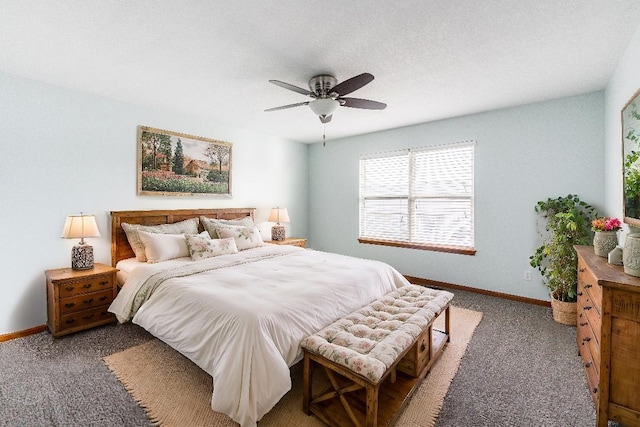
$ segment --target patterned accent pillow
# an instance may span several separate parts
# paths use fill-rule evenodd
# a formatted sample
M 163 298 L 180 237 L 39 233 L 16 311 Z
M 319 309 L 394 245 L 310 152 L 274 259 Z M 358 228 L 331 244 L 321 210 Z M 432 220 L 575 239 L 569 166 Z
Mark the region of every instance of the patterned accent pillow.
M 138 229 L 138 234 L 144 245 L 146 258 L 148 263 L 155 263 L 181 257 L 186 257 L 190 255 L 185 238 L 185 234 L 169 234 L 149 233 Z
M 191 258 L 195 261 L 226 254 L 234 254 L 238 252 L 235 242 L 233 238 L 221 239 L 211 239 L 207 236 L 199 235 L 186 235 L 185 238 Z
M 246 227 L 255 225 L 254 224 L 252 217 L 248 216 L 230 220 L 218 219 L 214 219 L 203 216 L 200 216 L 200 221 L 202 224 L 204 229 L 208 232 L 212 239 L 217 239 L 218 235 L 216 229 L 221 227 L 236 226 L 244 226 Z
M 197 218 L 190 219 L 170 224 L 164 224 L 149 226 L 137 224 L 121 223 L 122 228 L 125 232 L 127 239 L 135 254 L 138 261 L 143 262 L 147 261 L 144 244 L 140 239 L 138 231 L 141 230 L 149 233 L 168 234 L 198 234 L 198 229 L 199 219 Z
M 217 234 L 221 239 L 233 237 L 239 251 L 243 250 L 263 246 L 264 243 L 257 227 L 255 226 L 248 227 L 232 226 L 221 228 L 216 229 Z

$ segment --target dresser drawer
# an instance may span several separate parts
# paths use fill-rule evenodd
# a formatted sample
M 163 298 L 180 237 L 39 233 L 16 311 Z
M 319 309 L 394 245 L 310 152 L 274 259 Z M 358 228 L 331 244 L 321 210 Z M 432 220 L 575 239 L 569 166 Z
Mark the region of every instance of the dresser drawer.
M 577 327 L 577 342 L 579 351 L 583 358 L 585 364 L 590 361 L 584 356 L 589 354 L 590 360 L 594 363 L 596 371 L 599 371 L 600 361 L 600 349 L 598 341 L 595 338 L 594 333 L 588 322 L 586 322 L 579 320 Z
M 593 336 L 599 344 L 601 340 L 601 316 L 596 310 L 594 305 L 590 298 L 578 299 L 578 325 L 587 321 L 593 333 Z
M 590 364 L 588 360 L 584 365 L 585 373 L 590 394 L 596 406 L 598 405 L 599 395 L 599 374 L 596 368 L 597 365 L 593 362 Z
M 77 296 L 66 298 L 61 298 L 59 307 L 61 315 L 71 313 L 109 304 L 113 301 L 113 289 L 109 289 L 105 291 L 83 294 Z
M 595 308 L 598 313 L 601 313 L 602 289 L 593 273 L 582 263 L 580 263 L 578 271 L 578 294 L 582 293 L 583 295 L 588 296 L 593 303 Z
M 101 275 L 85 279 L 81 279 L 74 281 L 69 281 L 60 285 L 59 292 L 60 298 L 66 298 L 87 293 L 99 291 L 108 289 L 113 290 L 113 277 L 110 273 L 109 275 Z
M 115 321 L 115 316 L 111 313 L 107 311 L 109 305 L 106 305 L 92 309 L 60 316 L 60 329 L 63 330 L 74 328 L 83 327 L 98 322 L 104 323 L 110 321 Z

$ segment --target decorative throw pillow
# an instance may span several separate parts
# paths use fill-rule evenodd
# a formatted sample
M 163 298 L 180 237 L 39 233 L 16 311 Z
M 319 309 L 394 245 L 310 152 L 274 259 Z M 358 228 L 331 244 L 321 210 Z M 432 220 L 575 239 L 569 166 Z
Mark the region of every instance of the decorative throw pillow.
M 264 244 L 257 226 L 246 227 L 230 226 L 229 227 L 217 228 L 216 231 L 219 237 L 223 239 L 232 237 L 235 241 L 238 250 L 243 250 L 263 246 Z
M 186 235 L 185 240 L 192 260 L 196 261 L 216 256 L 227 254 L 233 254 L 238 252 L 235 242 L 233 238 L 223 239 L 211 239 L 207 236 L 199 235 Z
M 147 262 L 154 263 L 176 258 L 190 256 L 184 234 L 168 234 L 150 233 L 142 230 L 138 230 L 138 234 L 144 246 Z
M 200 216 L 200 221 L 202 224 L 204 229 L 208 232 L 212 239 L 217 239 L 218 237 L 216 232 L 216 228 L 232 226 L 253 226 L 254 224 L 252 217 L 248 216 L 230 220 L 220 219 L 214 219 L 203 216 Z
M 122 228 L 125 232 L 127 239 L 135 254 L 138 261 L 143 262 L 147 262 L 144 245 L 139 236 L 138 230 L 141 230 L 149 233 L 166 234 L 197 234 L 199 221 L 198 218 L 194 218 L 170 224 L 164 224 L 149 226 L 137 224 L 121 223 Z

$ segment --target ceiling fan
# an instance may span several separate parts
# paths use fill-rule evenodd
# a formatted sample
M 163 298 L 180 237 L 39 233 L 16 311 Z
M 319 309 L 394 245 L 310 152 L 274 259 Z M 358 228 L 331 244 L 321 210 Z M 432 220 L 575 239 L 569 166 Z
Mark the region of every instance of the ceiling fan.
M 375 78 L 372 74 L 364 73 L 339 83 L 334 76 L 325 74 L 314 76 L 309 81 L 309 90 L 277 80 L 269 80 L 269 82 L 276 85 L 313 98 L 309 101 L 286 105 L 264 110 L 267 112 L 276 111 L 306 105 L 317 115 L 322 123 L 327 123 L 331 121 L 333 113 L 338 106 L 374 110 L 381 110 L 385 108 L 387 104 L 366 99 L 347 97 L 343 96 L 349 94 L 371 82 Z

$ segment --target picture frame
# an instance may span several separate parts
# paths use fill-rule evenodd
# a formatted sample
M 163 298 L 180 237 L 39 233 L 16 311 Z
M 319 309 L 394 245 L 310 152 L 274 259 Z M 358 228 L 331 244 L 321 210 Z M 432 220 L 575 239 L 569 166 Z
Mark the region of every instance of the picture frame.
M 622 163 L 623 185 L 623 202 L 624 222 L 634 226 L 640 226 L 640 89 L 633 94 L 621 111 L 622 156 L 623 155 Z
M 137 141 L 137 195 L 172 196 L 194 196 L 198 195 L 231 197 L 232 157 L 232 143 L 213 139 L 144 126 L 138 126 Z

